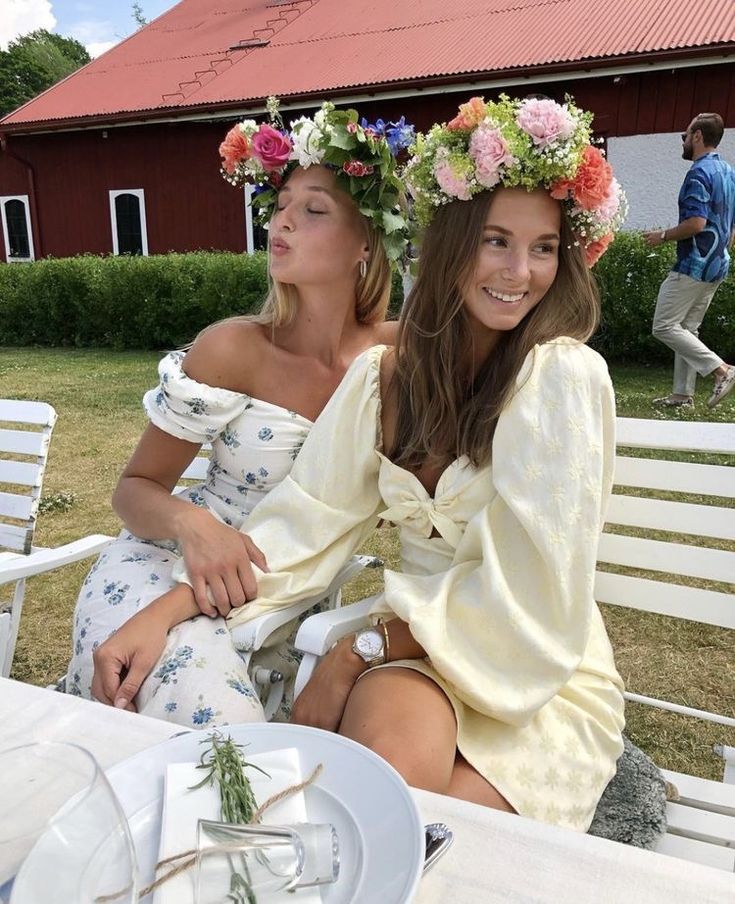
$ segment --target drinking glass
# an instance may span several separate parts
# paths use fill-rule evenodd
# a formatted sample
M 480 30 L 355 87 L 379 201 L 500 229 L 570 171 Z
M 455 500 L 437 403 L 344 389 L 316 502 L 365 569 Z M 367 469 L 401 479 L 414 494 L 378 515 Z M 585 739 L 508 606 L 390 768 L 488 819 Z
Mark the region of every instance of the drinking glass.
M 125 816 L 100 766 L 88 751 L 76 744 L 40 742 L 0 751 L 0 903 L 7 904 L 130 904 L 137 901 L 137 871 L 133 844 Z
M 219 904 L 224 900 L 250 901 L 261 895 L 267 895 L 280 891 L 335 882 L 339 874 L 339 846 L 336 832 L 332 824 L 297 824 L 289 826 L 237 825 L 201 819 L 198 823 L 197 836 L 195 904 Z

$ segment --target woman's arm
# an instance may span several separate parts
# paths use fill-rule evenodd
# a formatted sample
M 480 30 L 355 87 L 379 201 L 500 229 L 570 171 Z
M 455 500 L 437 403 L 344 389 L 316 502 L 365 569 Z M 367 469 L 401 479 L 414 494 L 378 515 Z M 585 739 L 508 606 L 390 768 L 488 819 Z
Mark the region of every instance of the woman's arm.
M 113 497 L 113 506 L 131 532 L 145 539 L 174 539 L 180 546 L 198 606 L 205 615 L 227 614 L 233 606 L 240 606 L 256 595 L 256 583 L 250 565 L 251 560 L 266 570 L 265 559 L 245 535 L 218 520 L 208 511 L 184 499 L 171 495 L 171 490 L 200 447 L 172 436 L 149 424 L 121 477 Z M 207 593 L 207 587 L 211 593 L 211 602 Z
M 136 712 L 134 700 L 142 684 L 160 657 L 165 647 L 168 632 L 174 626 L 200 613 L 190 587 L 186 585 L 180 585 L 155 600 L 122 625 L 116 632 L 93 652 L 94 672 L 91 689 L 93 697 L 103 703 Z
M 351 634 L 339 640 L 320 661 L 308 682 L 294 704 L 291 717 L 293 722 L 337 732 L 350 693 L 360 675 L 368 668 L 367 664 L 352 648 L 355 635 Z M 386 662 L 410 659 L 423 659 L 426 655 L 425 650 L 413 637 L 407 623 L 399 619 L 392 619 L 385 623 L 384 629 L 389 640 L 386 650 Z
M 224 524 L 207 510 L 171 495 L 171 491 L 205 440 L 224 427 L 246 407 L 248 399 L 238 388 L 243 379 L 243 359 L 247 358 L 248 368 L 259 362 L 259 332 L 245 329 L 243 324 L 221 324 L 203 333 L 181 362 L 162 364 L 160 391 L 146 395 L 146 405 L 153 422 L 148 426 L 121 477 L 113 497 L 113 506 L 131 532 L 145 539 L 172 539 L 179 543 L 200 610 L 206 614 L 227 614 L 232 606 L 239 606 L 255 595 L 256 587 L 250 564 L 250 557 L 263 569 L 265 561 L 238 531 Z M 194 396 L 202 396 L 208 410 L 204 415 L 192 414 Z

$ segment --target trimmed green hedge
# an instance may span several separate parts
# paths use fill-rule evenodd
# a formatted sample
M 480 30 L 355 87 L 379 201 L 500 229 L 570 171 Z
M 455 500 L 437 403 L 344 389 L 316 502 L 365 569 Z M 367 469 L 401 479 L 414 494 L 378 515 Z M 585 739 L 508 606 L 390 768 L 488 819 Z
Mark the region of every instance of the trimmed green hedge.
M 0 345 L 80 346 L 152 349 L 176 348 L 192 340 L 204 326 L 230 315 L 257 312 L 267 292 L 265 253 L 245 254 L 200 252 L 139 257 L 103 257 L 88 255 L 64 259 L 46 259 L 28 264 L 0 265 Z M 647 249 L 638 233 L 621 233 L 594 270 L 601 287 L 603 302 L 603 327 L 592 343 L 609 361 L 670 362 L 671 352 L 651 337 L 650 327 L 658 289 L 673 260 L 673 246 Z M 735 274 L 719 289 L 701 330 L 702 339 L 726 359 L 735 359 Z M 401 279 L 394 277 L 390 311 L 397 314 L 402 300 Z
M 646 246 L 640 233 L 624 232 L 618 235 L 606 254 L 601 258 L 593 271 L 600 287 L 602 299 L 602 321 L 600 330 L 591 343 L 607 360 L 619 362 L 630 361 L 642 364 L 672 361 L 672 351 L 651 336 L 652 320 L 659 288 L 675 260 L 674 243 L 667 243 L 654 249 Z M 735 360 L 735 266 L 728 278 L 719 288 L 700 328 L 700 338 L 726 360 Z

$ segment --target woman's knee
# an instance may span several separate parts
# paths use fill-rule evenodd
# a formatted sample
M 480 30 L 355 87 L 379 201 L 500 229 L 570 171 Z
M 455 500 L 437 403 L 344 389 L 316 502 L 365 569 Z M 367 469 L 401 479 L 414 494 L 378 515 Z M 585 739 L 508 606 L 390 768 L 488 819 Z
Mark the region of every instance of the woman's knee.
M 416 672 L 394 669 L 377 672 L 358 681 L 348 701 L 338 732 L 371 749 L 394 767 L 410 785 L 445 794 L 451 777 L 456 749 L 456 723 L 451 705 L 441 690 L 431 680 Z

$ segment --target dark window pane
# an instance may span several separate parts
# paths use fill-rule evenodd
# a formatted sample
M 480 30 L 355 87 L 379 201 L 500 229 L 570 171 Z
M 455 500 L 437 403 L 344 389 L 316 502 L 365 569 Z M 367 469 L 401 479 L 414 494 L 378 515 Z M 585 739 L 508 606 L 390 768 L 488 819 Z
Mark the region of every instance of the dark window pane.
M 129 194 L 122 194 L 115 197 L 115 206 L 117 226 L 118 250 L 119 254 L 143 255 L 142 229 L 139 198 L 135 195 Z
M 254 250 L 266 250 L 267 248 L 268 232 L 253 218 L 253 240 Z
M 22 201 L 15 199 L 5 202 L 5 212 L 7 225 L 9 245 L 9 258 L 30 258 L 30 248 L 25 206 Z

